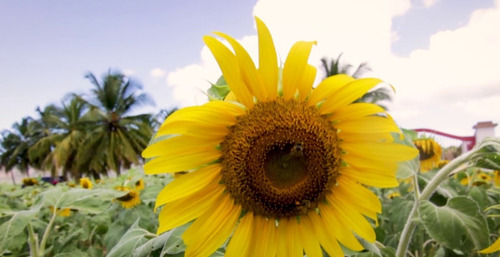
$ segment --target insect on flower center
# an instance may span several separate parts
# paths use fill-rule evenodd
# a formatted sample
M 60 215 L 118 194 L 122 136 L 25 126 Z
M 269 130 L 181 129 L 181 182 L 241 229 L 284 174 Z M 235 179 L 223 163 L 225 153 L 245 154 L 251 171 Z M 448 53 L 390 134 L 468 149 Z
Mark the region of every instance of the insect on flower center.
M 274 101 L 258 103 L 244 115 L 238 117 L 235 125 L 230 128 L 230 132 L 221 144 L 222 158 L 222 180 L 232 198 L 246 210 L 263 216 L 277 218 L 294 216 L 306 213 L 310 209 L 316 208 L 318 203 L 324 199 L 326 194 L 336 181 L 340 164 L 340 151 L 336 131 L 325 117 L 319 114 L 316 107 L 308 107 L 306 103 L 294 99 L 290 100 L 284 100 L 280 98 Z

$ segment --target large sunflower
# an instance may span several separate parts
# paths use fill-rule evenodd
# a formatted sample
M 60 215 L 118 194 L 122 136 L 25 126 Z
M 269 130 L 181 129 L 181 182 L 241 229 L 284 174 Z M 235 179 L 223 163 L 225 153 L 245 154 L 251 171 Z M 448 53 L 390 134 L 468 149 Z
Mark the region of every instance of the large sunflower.
M 167 137 L 147 147 L 142 156 L 150 159 L 144 167 L 147 174 L 169 173 L 191 171 L 177 178 L 163 189 L 157 197 L 156 206 L 163 206 L 160 213 L 158 234 L 195 220 L 183 234 L 187 256 L 208 256 L 221 246 L 231 236 L 226 251 L 226 256 L 304 256 L 322 256 L 321 246 L 330 256 L 344 256 L 340 244 L 354 250 L 363 250 L 355 234 L 370 242 L 375 241 L 375 232 L 365 216 L 375 221 L 381 210 L 380 200 L 365 186 L 391 187 L 399 185 L 394 175 L 399 161 L 411 159 L 419 153 L 416 149 L 392 142 L 391 132 L 401 133 L 399 129 L 381 107 L 373 104 L 353 102 L 382 81 L 375 79 L 354 79 L 346 75 L 331 76 L 312 89 L 316 73 L 316 68 L 307 63 L 311 49 L 315 42 L 297 42 L 289 52 L 281 74 L 277 62 L 277 54 L 269 31 L 262 21 L 256 18 L 259 40 L 259 69 L 255 65 L 247 52 L 236 40 L 223 33 L 214 33 L 228 41 L 233 51 L 212 36 L 205 36 L 204 41 L 214 55 L 231 90 L 225 101 L 212 101 L 201 106 L 184 108 L 170 115 L 159 129 L 157 137 Z

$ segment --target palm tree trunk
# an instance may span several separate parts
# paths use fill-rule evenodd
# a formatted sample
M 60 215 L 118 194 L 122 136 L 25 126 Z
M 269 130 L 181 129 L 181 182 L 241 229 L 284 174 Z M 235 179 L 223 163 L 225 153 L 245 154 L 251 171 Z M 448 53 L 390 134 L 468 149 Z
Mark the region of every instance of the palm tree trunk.
M 14 173 L 12 170 L 10 171 L 13 184 L 14 185 L 16 185 L 15 176 L 14 177 Z

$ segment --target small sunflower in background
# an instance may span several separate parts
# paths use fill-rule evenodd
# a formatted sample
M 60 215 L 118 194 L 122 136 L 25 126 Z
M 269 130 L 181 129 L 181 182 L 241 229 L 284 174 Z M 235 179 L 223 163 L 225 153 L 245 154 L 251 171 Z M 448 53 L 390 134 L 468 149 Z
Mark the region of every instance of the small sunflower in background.
M 441 161 L 442 151 L 442 147 L 434 140 L 430 138 L 418 138 L 413 141 L 414 145 L 416 146 L 419 151 L 420 165 L 421 172 L 426 172 L 434 168 L 438 167 L 439 162 Z
M 141 203 L 140 194 L 138 191 L 132 188 L 127 187 L 123 186 L 117 186 L 119 187 L 115 187 L 115 189 L 121 191 L 126 192 L 128 193 L 123 196 L 119 197 L 115 199 L 121 203 L 122 207 L 127 209 L 132 208 Z
M 500 187 L 500 170 L 494 170 L 493 173 L 493 178 L 494 186 L 496 187 Z
M 72 216 L 71 215 L 71 209 L 69 208 L 65 208 L 63 209 L 57 208 L 57 216 L 66 217 Z M 52 213 L 54 212 L 54 208 L 53 206 L 49 206 L 50 212 Z
M 389 193 L 387 196 L 387 198 L 392 199 L 396 198 L 401 196 L 400 193 L 396 191 L 396 192 Z
M 80 182 L 80 186 L 83 188 L 88 189 L 92 189 L 93 187 L 93 185 L 89 178 L 85 177 L 79 180 Z
M 38 185 L 38 180 L 35 178 L 23 178 L 22 183 L 23 183 L 23 187 L 30 186 Z
M 134 184 L 134 189 L 138 191 L 142 191 L 145 187 L 145 183 L 143 179 L 141 178 L 142 179 L 138 179 Z
M 364 249 L 356 235 L 370 242 L 375 242 L 375 232 L 367 217 L 375 223 L 381 210 L 380 199 L 365 186 L 398 187 L 395 175 L 399 162 L 417 157 L 418 151 L 414 148 L 393 142 L 393 133 L 401 134 L 400 130 L 383 108 L 374 104 L 354 102 L 382 81 L 374 78 L 356 79 L 344 74 L 330 77 L 322 81 L 316 88 L 312 88 L 316 75 L 316 68 L 307 62 L 314 42 L 299 41 L 291 49 L 281 72 L 271 34 L 263 22 L 256 17 L 259 49 L 259 67 L 257 68 L 246 50 L 234 38 L 222 33 L 214 33 L 228 42 L 232 49 L 213 36 L 205 36 L 204 41 L 213 54 L 231 91 L 223 101 L 215 100 L 203 105 L 181 109 L 170 115 L 159 129 L 155 143 L 145 149 L 142 156 L 150 159 L 144 166 L 146 174 L 172 173 L 188 171 L 185 175 L 177 177 L 160 192 L 156 201 L 156 207 L 163 206 L 159 215 L 159 234 L 194 220 L 182 237 L 186 245 L 185 256 L 210 256 L 230 238 L 225 256 L 304 256 L 323 256 L 322 249 L 332 256 L 344 256 L 341 246 L 357 251 Z
M 478 168 L 471 176 L 467 176 L 467 175 L 460 180 L 460 183 L 465 186 L 469 185 L 470 181 L 471 181 L 473 186 L 478 186 L 488 184 L 493 184 L 491 183 L 495 181 L 494 180 L 490 174 L 479 169 Z

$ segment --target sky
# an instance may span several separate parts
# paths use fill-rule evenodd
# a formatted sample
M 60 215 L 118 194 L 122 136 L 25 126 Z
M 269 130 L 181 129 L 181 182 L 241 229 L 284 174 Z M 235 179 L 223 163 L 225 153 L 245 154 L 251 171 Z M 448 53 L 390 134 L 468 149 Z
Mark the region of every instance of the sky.
M 99 77 L 110 70 L 123 72 L 143 85 L 143 90 L 152 96 L 156 105 L 140 109 L 147 112 L 202 104 L 207 101 L 204 92 L 221 74 L 216 62 L 202 41 L 202 37 L 219 30 L 236 38 L 246 47 L 257 63 L 257 42 L 254 16 L 258 16 L 266 23 L 272 34 L 280 60 L 284 60 L 292 44 L 300 40 L 313 40 L 318 41 L 308 62 L 318 67 L 317 83 L 324 77 L 319 63 L 322 57 L 333 58 L 343 53 L 342 60 L 355 66 L 366 61 L 372 70 L 366 76 L 380 78 L 394 86 L 393 101 L 388 104 L 389 112 L 400 126 L 406 128 L 429 128 L 461 136 L 474 135 L 473 125 L 480 121 L 500 122 L 500 32 L 500 0 L 351 0 L 267 0 L 121 1 L 82 1 L 28 0 L 23 1 L 0 1 L 0 130 L 9 129 L 13 123 L 28 115 L 36 117 L 35 109 L 50 104 L 59 104 L 68 93 L 88 94 L 93 85 L 84 77 L 89 71 Z M 498 126 L 495 135 L 500 135 Z

